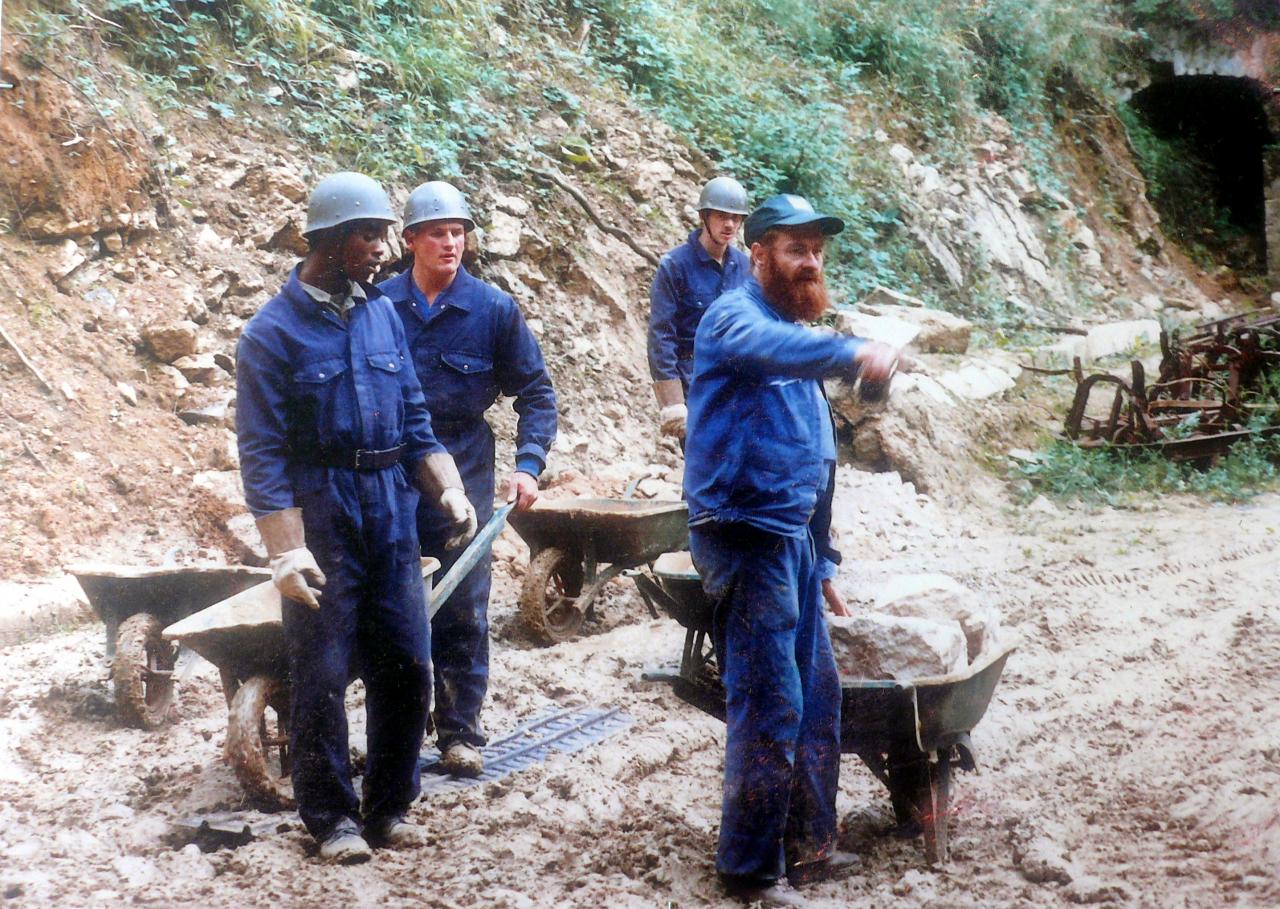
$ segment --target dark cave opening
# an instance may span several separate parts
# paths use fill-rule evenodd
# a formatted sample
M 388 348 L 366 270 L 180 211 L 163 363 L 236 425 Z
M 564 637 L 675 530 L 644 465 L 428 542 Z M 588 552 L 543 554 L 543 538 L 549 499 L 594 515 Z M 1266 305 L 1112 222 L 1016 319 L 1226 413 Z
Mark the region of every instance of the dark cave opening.
M 1207 257 L 1244 274 L 1260 275 L 1266 272 L 1266 222 L 1264 149 L 1277 140 L 1268 121 L 1269 92 L 1257 82 L 1246 78 L 1207 75 L 1164 78 L 1135 94 L 1129 103 L 1147 132 L 1133 139 L 1155 205 L 1165 223 L 1165 231 L 1202 260 Z

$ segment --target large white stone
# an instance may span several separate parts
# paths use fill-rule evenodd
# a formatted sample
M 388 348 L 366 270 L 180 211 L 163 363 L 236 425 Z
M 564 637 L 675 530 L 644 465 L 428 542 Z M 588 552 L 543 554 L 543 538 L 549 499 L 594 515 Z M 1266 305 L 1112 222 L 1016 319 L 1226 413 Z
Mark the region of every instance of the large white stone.
M 1158 321 L 1150 319 L 1116 322 L 1098 326 L 1089 330 L 1084 340 L 1084 353 L 1087 358 L 1095 360 L 1104 357 L 1128 352 L 1140 344 L 1153 344 L 1158 342 L 1161 328 Z
M 981 605 L 970 591 L 950 576 L 941 574 L 897 575 L 890 579 L 876 596 L 874 609 L 878 612 L 895 616 L 920 618 L 944 623 L 954 621 L 959 624 L 965 636 L 968 661 L 972 662 L 988 647 L 993 645 L 998 635 L 999 615 L 994 609 Z
M 520 252 L 521 243 L 522 223 L 520 219 L 499 208 L 492 212 L 489 228 L 486 232 L 484 246 L 487 253 L 497 258 L 512 258 Z
M 912 343 L 920 333 L 920 327 L 901 319 L 876 316 L 843 308 L 837 313 L 836 324 L 837 330 L 844 334 L 881 342 L 900 348 Z
M 999 395 L 1015 387 L 1016 381 L 1008 372 L 993 364 L 980 362 L 973 362 L 938 377 L 938 382 L 954 395 L 969 400 L 981 400 Z
M 845 679 L 895 679 L 901 681 L 924 677 L 946 675 L 964 669 L 968 664 L 966 639 L 960 625 L 953 621 L 942 623 L 916 618 L 869 613 L 845 617 L 834 616 L 829 619 L 831 640 L 839 673 Z
M 858 305 L 860 309 L 874 316 L 892 318 L 917 326 L 920 330 L 914 342 L 919 349 L 926 352 L 951 353 L 966 353 L 969 346 L 972 324 L 966 320 L 943 310 L 907 305 L 873 304 L 864 302 Z

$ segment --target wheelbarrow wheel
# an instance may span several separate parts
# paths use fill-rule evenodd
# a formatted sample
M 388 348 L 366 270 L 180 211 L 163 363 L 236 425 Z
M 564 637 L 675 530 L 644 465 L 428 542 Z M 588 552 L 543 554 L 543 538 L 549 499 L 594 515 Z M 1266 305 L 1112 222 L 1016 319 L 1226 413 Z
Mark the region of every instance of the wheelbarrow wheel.
M 121 716 L 128 724 L 140 728 L 157 728 L 167 721 L 174 703 L 176 648 L 161 637 L 162 626 L 159 619 L 149 613 L 136 613 L 121 624 L 116 638 L 116 651 L 112 666 L 112 676 L 116 703 Z
M 946 864 L 950 847 L 948 842 L 949 794 L 951 775 L 951 758 L 950 749 L 941 749 L 936 753 L 937 759 L 926 761 L 923 766 L 913 812 L 923 834 L 926 861 L 932 865 Z
M 581 561 L 568 551 L 554 547 L 548 547 L 538 552 L 531 560 L 519 600 L 519 613 L 523 624 L 537 640 L 548 645 L 570 640 L 581 626 L 585 614 L 576 601 L 582 591 L 583 569 Z
M 267 810 L 287 810 L 295 807 L 291 781 L 291 756 L 288 731 L 288 692 L 284 683 L 277 679 L 260 675 L 251 678 L 240 685 L 230 703 L 226 755 L 238 780 L 251 801 Z

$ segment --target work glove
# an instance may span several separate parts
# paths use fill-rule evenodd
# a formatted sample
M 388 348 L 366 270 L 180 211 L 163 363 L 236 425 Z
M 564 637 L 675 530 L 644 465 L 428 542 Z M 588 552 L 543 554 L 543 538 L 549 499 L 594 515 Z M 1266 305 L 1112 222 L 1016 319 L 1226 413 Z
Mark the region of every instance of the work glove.
M 670 436 L 683 440 L 686 434 L 687 408 L 685 404 L 681 403 L 664 406 L 659 413 L 660 425 L 660 431 L 663 435 Z
M 445 542 L 445 548 L 451 550 L 462 546 L 474 536 L 477 530 L 477 517 L 473 507 L 467 498 L 463 489 L 457 488 L 446 488 L 440 497 L 439 504 L 441 509 L 449 519 L 449 529 L 452 534 Z
M 445 544 L 447 549 L 453 549 L 465 543 L 473 537 L 477 528 L 477 520 L 474 509 L 466 497 L 461 478 L 453 458 L 447 453 L 434 453 L 424 457 L 415 467 L 412 479 L 415 486 L 428 501 L 436 501 L 448 519 L 450 536 Z
M 257 519 L 257 526 L 268 553 L 273 582 L 283 597 L 299 601 L 313 609 L 319 609 L 318 597 L 326 580 L 313 555 L 306 546 L 301 509 L 294 507 L 267 514 Z

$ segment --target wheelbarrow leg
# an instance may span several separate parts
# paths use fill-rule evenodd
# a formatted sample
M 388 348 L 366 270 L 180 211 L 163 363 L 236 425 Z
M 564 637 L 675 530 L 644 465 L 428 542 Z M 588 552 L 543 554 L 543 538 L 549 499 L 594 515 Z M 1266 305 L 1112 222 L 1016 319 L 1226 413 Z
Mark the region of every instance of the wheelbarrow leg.
M 926 861 L 932 865 L 945 864 L 948 860 L 949 849 L 948 836 L 949 806 L 949 794 L 951 775 L 951 757 L 950 748 L 935 751 L 924 764 L 924 784 L 918 790 L 916 813 L 922 828 Z

